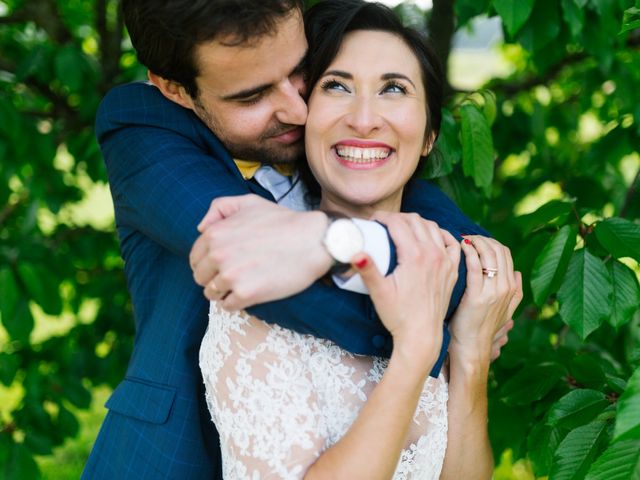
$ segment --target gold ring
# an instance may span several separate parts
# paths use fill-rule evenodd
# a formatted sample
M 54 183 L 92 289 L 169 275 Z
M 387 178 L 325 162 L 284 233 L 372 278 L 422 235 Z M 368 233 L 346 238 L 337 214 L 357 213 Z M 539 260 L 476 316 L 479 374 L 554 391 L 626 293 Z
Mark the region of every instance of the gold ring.
M 482 268 L 482 273 L 488 277 L 486 278 L 492 278 L 496 276 L 498 272 L 498 269 L 494 268 Z

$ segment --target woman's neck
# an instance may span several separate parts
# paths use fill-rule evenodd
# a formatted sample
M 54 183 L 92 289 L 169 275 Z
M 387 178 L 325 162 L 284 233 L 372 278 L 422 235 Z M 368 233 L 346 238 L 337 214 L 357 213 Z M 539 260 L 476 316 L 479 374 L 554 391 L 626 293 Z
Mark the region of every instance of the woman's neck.
M 333 198 L 323 192 L 319 208 L 324 211 L 338 212 L 349 217 L 366 219 L 370 219 L 376 211 L 396 212 L 400 212 L 401 206 L 402 194 L 398 195 L 392 198 L 383 199 L 372 204 L 361 205 L 353 204 L 339 198 Z

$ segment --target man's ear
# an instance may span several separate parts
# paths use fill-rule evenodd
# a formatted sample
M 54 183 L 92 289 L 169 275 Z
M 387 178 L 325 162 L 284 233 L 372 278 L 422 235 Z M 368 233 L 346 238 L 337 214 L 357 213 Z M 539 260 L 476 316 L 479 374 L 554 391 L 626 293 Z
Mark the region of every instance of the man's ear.
M 166 98 L 174 102 L 187 109 L 194 110 L 193 101 L 186 91 L 184 87 L 175 81 L 169 80 L 159 76 L 148 70 L 148 78 L 161 92 Z

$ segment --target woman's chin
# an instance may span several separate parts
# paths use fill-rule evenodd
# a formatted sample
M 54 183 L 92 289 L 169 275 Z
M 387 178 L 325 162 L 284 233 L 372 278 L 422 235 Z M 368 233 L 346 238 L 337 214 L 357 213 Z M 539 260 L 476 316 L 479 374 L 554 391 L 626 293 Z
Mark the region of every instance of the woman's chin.
M 399 211 L 400 205 L 401 193 L 391 196 L 373 193 L 370 190 L 366 191 L 352 191 L 340 197 L 340 203 L 345 207 L 353 211 L 369 214 L 377 210 L 394 211 Z

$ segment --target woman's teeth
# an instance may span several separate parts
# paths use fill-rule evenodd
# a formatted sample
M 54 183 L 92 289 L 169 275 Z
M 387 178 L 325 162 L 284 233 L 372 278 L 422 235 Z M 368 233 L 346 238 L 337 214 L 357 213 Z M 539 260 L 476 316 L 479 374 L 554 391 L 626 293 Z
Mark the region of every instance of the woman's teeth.
M 386 148 L 365 148 L 349 146 L 337 146 L 336 151 L 338 155 L 345 160 L 353 162 L 361 162 L 361 163 L 384 159 L 390 155 L 390 149 Z

